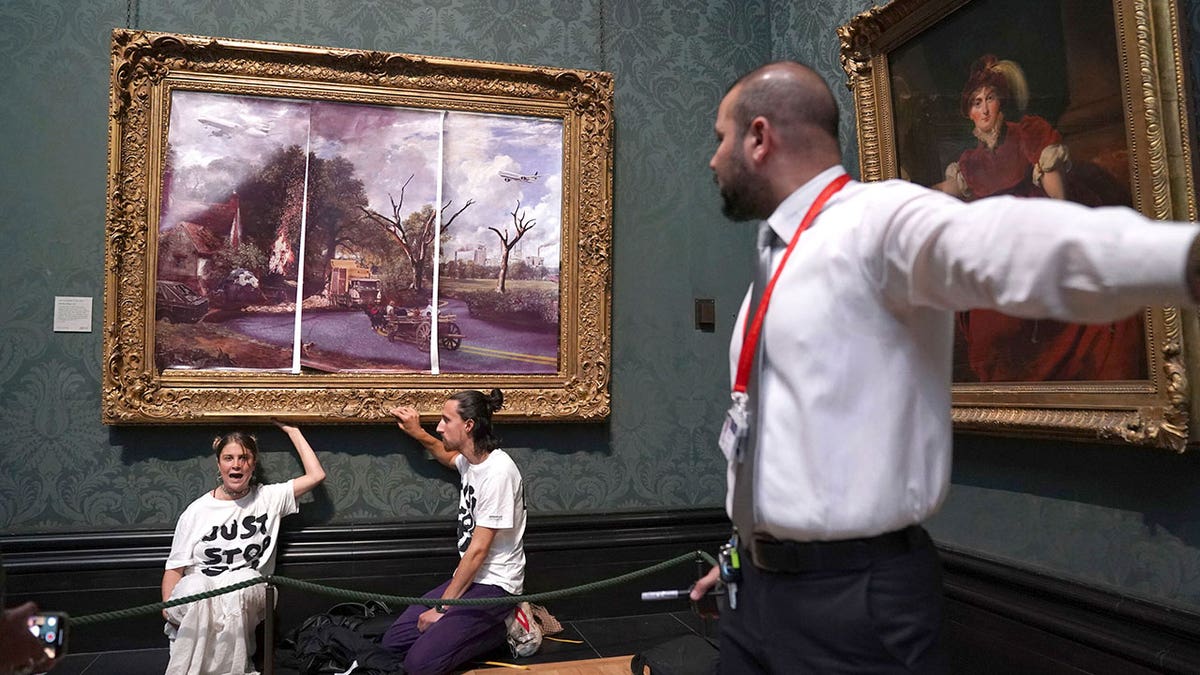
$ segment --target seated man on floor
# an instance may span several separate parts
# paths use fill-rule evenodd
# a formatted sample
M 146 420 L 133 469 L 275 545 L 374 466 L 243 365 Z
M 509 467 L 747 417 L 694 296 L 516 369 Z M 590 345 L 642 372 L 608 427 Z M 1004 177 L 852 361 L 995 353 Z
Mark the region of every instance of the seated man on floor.
M 459 472 L 461 479 L 458 537 L 460 561 L 449 580 L 422 596 L 431 600 L 429 606 L 411 605 L 383 636 L 383 646 L 404 658 L 405 671 L 411 675 L 441 675 L 480 655 L 504 645 L 506 636 L 505 618 L 514 610 L 515 602 L 483 606 L 444 606 L 436 600 L 463 598 L 499 598 L 523 593 L 525 559 L 523 544 L 526 516 L 522 475 L 508 454 L 494 446 L 498 443 L 492 432 L 492 414 L 504 403 L 502 393 L 494 388 L 489 396 L 475 390 L 459 392 L 446 401 L 438 428 L 441 441 L 421 429 L 418 412 L 409 406 L 393 410 L 401 429 L 421 443 L 440 463 Z

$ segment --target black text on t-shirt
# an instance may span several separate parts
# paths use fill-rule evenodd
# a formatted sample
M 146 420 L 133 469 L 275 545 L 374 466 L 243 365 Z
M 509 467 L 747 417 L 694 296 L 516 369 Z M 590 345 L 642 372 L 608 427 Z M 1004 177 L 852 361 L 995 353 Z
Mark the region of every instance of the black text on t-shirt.
M 223 540 L 231 544 L 235 543 L 242 544 L 235 546 L 205 548 L 202 563 L 202 570 L 205 575 L 214 577 L 226 572 L 244 568 L 257 569 L 264 553 L 268 550 L 272 540 L 269 534 L 267 513 L 256 516 L 245 516 L 240 522 L 236 520 L 226 524 L 214 526 L 210 532 L 201 539 L 205 542 Z M 246 540 L 260 537 L 261 541 L 246 542 Z
M 470 544 L 475 524 L 474 510 L 477 503 L 473 486 L 465 484 L 462 489 L 462 500 L 460 504 L 458 531 L 458 548 L 461 553 L 465 553 Z

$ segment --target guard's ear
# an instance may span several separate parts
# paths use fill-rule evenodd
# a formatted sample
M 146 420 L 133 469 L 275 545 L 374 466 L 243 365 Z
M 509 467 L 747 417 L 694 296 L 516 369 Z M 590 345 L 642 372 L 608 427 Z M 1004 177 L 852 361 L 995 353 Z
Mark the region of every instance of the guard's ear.
M 762 162 L 773 145 L 773 128 L 767 118 L 763 116 L 757 116 L 749 124 L 745 137 L 745 146 L 746 156 L 755 162 Z

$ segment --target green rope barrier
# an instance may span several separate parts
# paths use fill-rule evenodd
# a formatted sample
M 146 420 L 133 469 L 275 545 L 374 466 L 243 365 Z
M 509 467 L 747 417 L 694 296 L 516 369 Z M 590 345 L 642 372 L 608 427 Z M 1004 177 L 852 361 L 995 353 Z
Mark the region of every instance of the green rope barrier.
M 256 585 L 265 582 L 266 578 L 260 577 L 245 580 L 228 586 L 174 599 L 169 601 L 149 604 L 126 609 L 74 617 L 70 621 L 73 626 L 78 626 L 118 619 L 159 612 L 163 609 L 202 600 Z
M 232 585 L 167 601 L 118 610 L 74 617 L 70 620 L 73 626 L 81 626 L 159 612 L 163 609 L 218 596 L 262 583 L 269 583 L 351 600 L 377 600 L 398 605 L 427 604 L 432 598 L 378 594 L 337 588 L 275 575 L 241 581 Z M 645 568 L 614 577 L 560 590 L 498 598 L 463 598 L 438 600 L 438 604 L 447 605 L 481 606 L 496 604 L 510 604 L 523 601 L 538 602 L 581 594 L 631 581 L 700 557 L 712 566 L 717 563 L 710 554 L 698 550 Z

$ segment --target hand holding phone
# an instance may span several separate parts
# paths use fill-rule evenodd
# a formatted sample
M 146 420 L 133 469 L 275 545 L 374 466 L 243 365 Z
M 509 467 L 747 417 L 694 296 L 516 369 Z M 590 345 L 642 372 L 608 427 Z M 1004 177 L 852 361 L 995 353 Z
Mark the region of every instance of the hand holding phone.
M 59 612 L 41 612 L 30 615 L 27 619 L 27 625 L 31 634 L 38 639 L 45 655 L 49 659 L 53 660 L 65 655 L 66 651 L 66 639 L 68 618 L 67 614 Z
M 45 637 L 40 629 L 36 635 L 30 629 L 31 624 L 36 623 L 39 615 L 37 606 L 32 601 L 17 607 L 0 610 L 0 672 L 11 672 L 21 674 L 47 671 L 53 664 L 53 658 L 47 654 L 44 642 Z M 64 654 L 65 638 L 60 630 L 55 630 L 56 654 Z M 66 620 L 58 614 L 54 625 L 60 625 Z

